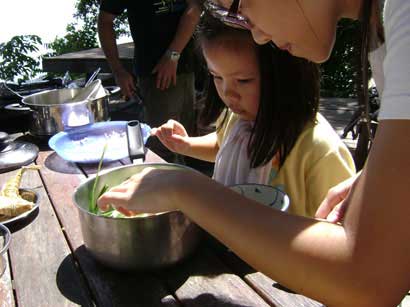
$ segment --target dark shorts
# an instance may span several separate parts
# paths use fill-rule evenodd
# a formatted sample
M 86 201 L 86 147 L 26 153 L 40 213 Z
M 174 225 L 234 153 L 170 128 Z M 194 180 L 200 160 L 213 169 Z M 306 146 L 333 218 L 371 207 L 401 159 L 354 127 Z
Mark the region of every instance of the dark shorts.
M 171 118 L 183 124 L 190 136 L 194 130 L 196 120 L 194 114 L 195 92 L 194 86 L 195 80 L 194 73 L 185 73 L 177 75 L 176 86 L 171 86 L 166 90 L 162 91 L 156 88 L 156 80 L 155 76 L 143 77 L 139 78 L 138 83 L 143 99 L 145 110 L 144 120 L 152 127 L 157 127 L 165 123 Z M 180 161 L 177 156 L 162 145 L 157 138 L 150 138 L 147 146 L 156 153 L 169 162 L 176 162 Z

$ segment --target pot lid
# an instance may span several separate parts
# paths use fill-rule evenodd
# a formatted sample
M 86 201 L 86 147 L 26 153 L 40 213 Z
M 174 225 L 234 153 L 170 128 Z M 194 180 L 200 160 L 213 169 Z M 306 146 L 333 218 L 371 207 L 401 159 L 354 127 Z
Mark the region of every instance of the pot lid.
M 0 173 L 12 170 L 28 164 L 34 161 L 38 154 L 39 150 L 37 146 L 31 143 L 19 141 L 12 141 L 7 133 L 3 132 L 0 132 Z

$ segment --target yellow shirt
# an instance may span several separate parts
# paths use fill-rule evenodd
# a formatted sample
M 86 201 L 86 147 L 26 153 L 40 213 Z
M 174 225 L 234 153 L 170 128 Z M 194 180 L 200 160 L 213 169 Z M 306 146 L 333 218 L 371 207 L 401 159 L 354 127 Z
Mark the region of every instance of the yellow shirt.
M 322 115 L 318 114 L 315 123 L 309 123 L 301 133 L 291 151 L 288 155 L 283 166 L 278 172 L 278 165 L 273 158 L 273 162 L 271 174 L 271 185 L 278 188 L 287 193 L 290 199 L 290 206 L 288 211 L 291 213 L 304 216 L 314 216 L 318 207 L 327 194 L 328 190 L 339 183 L 355 174 L 355 167 L 353 159 L 348 149 L 327 121 Z M 230 131 L 233 125 L 238 119 L 237 115 L 230 113 L 224 125 L 220 127 L 220 124 L 223 114 L 217 122 L 217 127 L 221 128 L 217 132 L 217 140 L 219 146 Z

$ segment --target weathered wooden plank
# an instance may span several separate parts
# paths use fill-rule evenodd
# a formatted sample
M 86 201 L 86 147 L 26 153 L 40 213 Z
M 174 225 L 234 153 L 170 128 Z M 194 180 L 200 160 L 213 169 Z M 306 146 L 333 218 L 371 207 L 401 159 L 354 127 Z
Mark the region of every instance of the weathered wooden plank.
M 3 274 L 0 278 L 0 307 L 14 307 L 15 305 L 15 299 L 14 297 L 12 285 L 10 271 L 9 267 L 8 254 L 6 254 L 4 260 L 5 270 Z M 1 268 L 2 268 L 0 263 L 0 275 L 1 273 Z M 0 258 L 0 262 L 2 261 Z
M 185 306 L 270 306 L 238 276 L 233 273 L 209 251 L 205 248 L 201 247 L 192 257 L 173 267 L 163 271 L 161 275 L 167 282 L 171 290 L 174 291 L 178 299 Z
M 282 307 L 297 307 L 301 306 L 312 307 L 324 306 L 322 304 L 306 297 L 295 293 L 290 290 L 285 288 L 262 273 L 258 272 L 234 254 L 234 253 L 210 236 L 207 236 L 205 240 L 208 247 L 214 251 L 223 262 L 226 265 L 236 274 L 240 276 L 262 297 L 272 306 Z
M 115 272 L 104 267 L 95 261 L 91 254 L 86 250 L 80 228 L 77 208 L 73 204 L 72 196 L 75 189 L 86 176 L 74 173 L 59 173 L 49 169 L 44 166 L 40 171 L 44 182 L 46 186 L 51 200 L 63 226 L 75 258 L 78 262 L 93 293 L 98 306 L 179 306 L 174 297 L 164 288 L 162 283 L 153 276 L 134 273 Z M 41 152 L 37 160 L 38 164 L 45 165 L 50 152 Z
M 87 164 L 77 163 L 78 168 L 83 170 L 82 171 L 86 174 L 87 177 L 96 175 L 98 168 L 98 163 L 92 164 Z M 101 170 L 109 169 L 117 167 L 124 165 L 118 161 L 114 161 L 112 162 L 106 162 L 102 164 Z
M 39 195 L 39 210 L 35 211 L 32 216 L 20 222 L 16 222 L 8 227 L 13 233 L 9 250 L 16 294 L 18 304 L 22 306 L 43 306 L 46 301 L 51 306 L 91 306 L 92 302 L 84 282 L 72 259 L 71 252 L 65 240 L 63 233 L 44 189 L 38 171 L 27 171 L 22 178 L 21 187 L 33 189 Z M 0 174 L 0 184 L 4 183 L 7 179 L 15 175 L 16 171 Z

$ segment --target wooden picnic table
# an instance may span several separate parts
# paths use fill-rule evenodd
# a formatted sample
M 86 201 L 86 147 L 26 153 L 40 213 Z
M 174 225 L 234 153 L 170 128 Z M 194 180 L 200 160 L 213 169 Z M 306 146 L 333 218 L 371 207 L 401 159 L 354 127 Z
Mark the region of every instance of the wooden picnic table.
M 90 73 L 94 71 L 98 68 L 101 68 L 101 73 L 111 73 L 111 71 L 102 48 L 94 48 L 86 50 L 78 51 L 51 57 L 46 57 L 42 59 L 42 70 L 48 72 L 63 73 L 67 71 L 71 73 Z M 134 43 L 130 42 L 117 45 L 119 57 L 124 66 L 131 71 L 133 71 Z
M 18 306 L 25 307 L 36 306 L 194 306 L 322 306 L 321 304 L 305 297 L 291 292 L 261 273 L 254 270 L 210 236 L 205 234 L 200 245 L 194 254 L 180 263 L 168 268 L 155 271 L 139 272 L 135 271 L 121 272 L 107 268 L 95 261 L 84 245 L 77 209 L 72 200 L 73 190 L 87 177 L 95 175 L 97 165 L 82 165 L 64 161 L 54 152 L 47 149 L 41 150 L 35 163 L 41 166 L 40 171 L 28 171 L 24 174 L 21 187 L 35 190 L 39 196 L 39 209 L 25 219 L 8 226 L 12 233 L 12 240 L 8 253 L 8 261 L 6 271 L 0 279 L 0 307 Z M 130 163 L 129 158 L 117 162 L 105 164 L 103 168 L 110 168 Z M 163 162 L 158 156 L 148 150 L 146 162 Z M 12 171 L 0 174 L 0 185 L 17 172 Z

